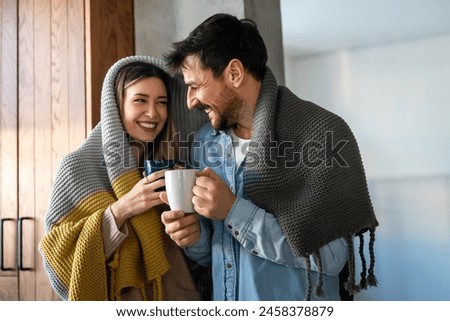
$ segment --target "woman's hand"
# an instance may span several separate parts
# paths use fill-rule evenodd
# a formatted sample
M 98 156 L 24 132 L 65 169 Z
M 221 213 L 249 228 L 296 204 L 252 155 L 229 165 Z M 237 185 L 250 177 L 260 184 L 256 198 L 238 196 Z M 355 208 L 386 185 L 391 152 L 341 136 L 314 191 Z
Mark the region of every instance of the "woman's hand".
M 151 208 L 165 203 L 160 199 L 160 191 L 154 191 L 165 186 L 164 174 L 165 170 L 161 170 L 153 173 L 148 176 L 144 176 L 128 193 L 111 205 L 111 210 L 116 222 L 118 228 L 120 229 L 127 219 L 128 220 L 134 216 L 138 215 Z

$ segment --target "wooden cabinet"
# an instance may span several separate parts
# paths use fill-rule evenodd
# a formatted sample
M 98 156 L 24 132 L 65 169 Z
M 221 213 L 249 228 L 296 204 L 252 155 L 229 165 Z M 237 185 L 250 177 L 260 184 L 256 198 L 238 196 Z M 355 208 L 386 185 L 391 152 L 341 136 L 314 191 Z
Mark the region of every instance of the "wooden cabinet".
M 78 147 L 99 119 L 100 89 L 106 71 L 118 58 L 134 54 L 133 0 L 0 0 L 0 57 L 1 61 L 0 98 L 1 107 L 0 112 L 0 232 L 0 300 L 53 300 L 58 298 L 50 286 L 37 246 L 44 234 L 44 218 L 55 173 L 61 159 L 64 155 Z
M 18 130 L 17 63 L 17 4 L 13 1 L 0 0 L 0 25 L 1 47 L 0 54 L 0 101 L 1 105 L 0 114 L 0 183 L 0 256 L 0 300 L 19 300 L 19 288 L 17 263 L 17 235 L 16 230 L 18 214 Z

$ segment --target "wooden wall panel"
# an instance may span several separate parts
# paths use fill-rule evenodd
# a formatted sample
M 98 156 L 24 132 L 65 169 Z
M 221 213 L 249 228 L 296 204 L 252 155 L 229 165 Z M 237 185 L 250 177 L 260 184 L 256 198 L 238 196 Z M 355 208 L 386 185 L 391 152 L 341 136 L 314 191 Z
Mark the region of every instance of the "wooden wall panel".
M 79 146 L 86 137 L 86 118 L 84 86 L 84 5 L 83 1 L 59 0 L 20 0 L 19 5 L 19 99 L 18 103 L 19 117 L 18 153 L 19 157 L 19 217 L 32 217 L 33 220 L 23 220 L 23 266 L 32 270 L 19 271 L 19 291 L 21 300 L 51 300 L 57 298 L 50 286 L 48 278 L 42 263 L 42 258 L 38 252 L 37 245 L 44 235 L 44 221 L 54 177 L 62 157 Z
M 4 256 L 3 258 L 4 268 L 12 270 L 8 271 L 0 271 L 0 300 L 17 300 L 19 296 L 16 265 L 16 223 L 18 207 L 18 179 L 17 170 L 18 166 L 17 153 L 17 114 L 17 10 L 16 0 L 0 0 L 0 218 L 9 220 L 4 222 L 4 235 L 3 240 Z
M 34 116 L 35 122 L 35 148 L 34 152 L 35 166 L 35 220 L 34 224 L 35 232 L 35 237 L 34 244 L 37 245 L 44 235 L 44 216 L 47 209 L 52 182 L 52 130 L 51 126 L 52 118 L 51 90 L 51 9 L 49 0 L 34 0 L 34 31 L 33 38 L 39 41 L 35 41 L 34 52 L 35 56 L 39 63 L 35 63 L 34 72 L 34 80 L 35 88 L 34 92 L 35 98 Z M 36 253 L 34 263 L 34 268 L 36 287 L 36 299 L 43 300 L 51 300 L 54 296 L 46 274 L 40 254 Z
M 35 40 L 33 36 L 34 32 L 34 13 L 33 0 L 19 0 L 18 61 L 19 61 L 18 80 L 18 124 L 19 128 L 18 137 L 18 157 L 19 187 L 18 191 L 19 203 L 19 217 L 35 217 L 35 138 L 34 134 L 35 124 L 34 114 L 35 100 L 34 94 L 35 82 L 34 72 L 35 60 L 34 50 Z M 23 255 L 22 255 L 24 266 L 34 269 L 34 259 L 35 257 L 33 249 L 34 243 L 34 222 L 28 220 L 23 226 Z M 20 298 L 26 300 L 34 300 L 34 272 L 31 270 L 24 272 L 19 272 L 19 286 Z
M 68 22 L 68 18 L 67 5 L 66 1 L 51 1 L 51 76 L 51 95 L 52 117 L 51 130 L 52 128 L 52 154 L 53 164 L 57 165 L 64 155 L 69 152 L 69 117 L 68 84 L 68 56 L 67 52 L 69 44 L 67 36 Z
M 16 277 L 6 276 L 2 276 L 0 279 L 0 300 L 3 301 L 17 301 L 18 299 L 18 278 Z
M 68 18 L 68 26 L 67 35 L 69 46 L 67 53 L 68 65 L 68 88 L 70 89 L 68 93 L 69 115 L 69 146 L 70 150 L 75 150 L 86 137 L 86 117 L 85 74 L 85 50 L 84 5 L 83 1 L 68 1 L 68 6 L 67 10 Z
M 134 35 L 134 25 L 133 0 L 85 0 L 86 4 L 86 42 L 87 48 L 86 65 L 87 81 L 86 85 L 87 101 L 87 115 L 88 131 L 94 127 L 100 121 L 100 105 L 101 89 L 104 77 L 109 68 L 120 58 L 135 54 Z
M 1 39 L 0 52 L 0 72 L 1 76 L 0 85 L 0 126 L 1 130 L 0 137 L 0 161 L 1 163 L 0 180 L 6 184 L 1 184 L 0 193 L 0 217 L 5 218 L 16 218 L 17 214 L 17 107 L 17 54 L 16 50 L 17 42 L 17 25 L 15 0 L 0 0 L 1 11 L 0 12 L 0 35 Z

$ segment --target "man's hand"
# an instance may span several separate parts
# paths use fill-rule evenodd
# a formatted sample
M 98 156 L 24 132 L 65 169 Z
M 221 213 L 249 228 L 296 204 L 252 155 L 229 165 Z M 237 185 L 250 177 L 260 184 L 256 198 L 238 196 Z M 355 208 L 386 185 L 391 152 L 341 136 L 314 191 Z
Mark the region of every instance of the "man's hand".
M 210 168 L 207 168 L 197 173 L 196 184 L 193 189 L 194 196 L 193 199 L 194 208 L 196 212 L 208 218 L 219 220 L 225 220 L 236 198 L 227 184 Z
M 195 243 L 199 239 L 200 235 L 200 225 L 197 213 L 187 214 L 187 215 L 182 211 L 166 211 L 162 213 L 161 218 L 162 221 L 165 226 L 165 231 L 178 246 L 183 247 L 187 247 Z

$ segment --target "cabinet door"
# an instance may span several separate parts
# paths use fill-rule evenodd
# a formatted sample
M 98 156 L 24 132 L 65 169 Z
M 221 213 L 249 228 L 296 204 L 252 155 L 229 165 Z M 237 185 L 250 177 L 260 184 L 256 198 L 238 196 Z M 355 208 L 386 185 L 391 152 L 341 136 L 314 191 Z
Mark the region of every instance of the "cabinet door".
M 55 173 L 63 156 L 69 152 L 79 147 L 99 118 L 99 97 L 104 75 L 111 65 L 120 58 L 134 53 L 133 0 L 87 0 L 83 1 L 61 0 L 0 0 L 0 145 L 0 216 L 2 229 L 1 238 L 0 300 L 52 300 L 59 299 L 51 287 L 37 246 L 44 235 L 44 221 Z
M 63 156 L 78 147 L 86 136 L 86 114 L 84 86 L 85 81 L 84 10 L 84 1 L 58 0 L 39 0 L 27 1 L 16 1 L 18 10 L 17 35 L 18 42 L 17 63 L 18 68 L 17 107 L 18 111 L 17 136 L 17 194 L 18 201 L 17 228 L 17 271 L 19 278 L 19 300 L 51 300 L 57 298 L 51 287 L 37 246 L 44 235 L 44 222 L 55 173 Z
M 18 188 L 17 131 L 18 127 L 17 118 L 17 45 L 17 0 L 2 0 L 0 4 L 0 41 L 1 45 L 0 56 L 0 102 L 1 106 L 0 113 L 0 234 L 0 300 L 17 300 L 19 296 L 18 291 L 18 274 L 16 260 L 17 245 L 16 238 L 18 210 Z

